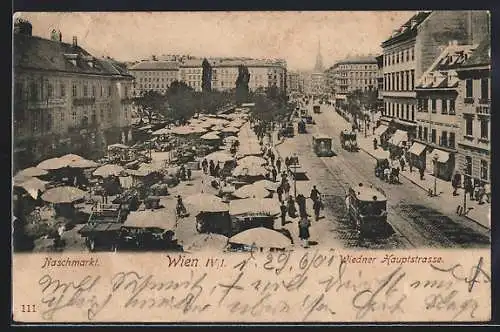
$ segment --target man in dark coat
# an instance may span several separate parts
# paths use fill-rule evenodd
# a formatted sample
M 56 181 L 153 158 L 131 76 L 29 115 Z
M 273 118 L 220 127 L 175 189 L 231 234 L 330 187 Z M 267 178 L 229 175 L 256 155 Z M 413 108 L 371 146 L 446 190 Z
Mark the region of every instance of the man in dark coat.
M 278 172 L 281 172 L 281 158 L 278 158 L 276 161 L 276 165 Z
M 290 217 L 291 218 L 295 218 L 297 210 L 296 212 L 295 202 L 292 196 L 290 196 L 288 200 L 288 213 Z
M 276 168 L 273 167 L 272 170 L 272 176 L 273 182 L 276 182 L 277 176 L 277 172 Z
M 306 200 L 305 196 L 301 194 L 298 194 L 296 200 L 299 207 L 299 213 L 300 217 L 307 217 Z
M 281 185 L 279 185 L 277 189 L 277 192 L 278 198 L 281 203 L 282 200 L 283 190 L 283 186 Z
M 285 226 L 286 222 L 286 215 L 288 211 L 288 209 L 284 201 L 283 201 L 280 207 L 281 215 L 281 225 L 284 226 Z
M 312 191 L 311 189 L 310 197 L 313 201 L 314 202 L 319 199 L 320 195 L 320 192 L 317 190 L 316 185 L 314 185 Z
M 315 216 L 315 220 L 318 221 L 320 216 L 320 212 L 322 205 L 322 203 L 320 199 L 316 199 L 313 204 L 313 207 Z

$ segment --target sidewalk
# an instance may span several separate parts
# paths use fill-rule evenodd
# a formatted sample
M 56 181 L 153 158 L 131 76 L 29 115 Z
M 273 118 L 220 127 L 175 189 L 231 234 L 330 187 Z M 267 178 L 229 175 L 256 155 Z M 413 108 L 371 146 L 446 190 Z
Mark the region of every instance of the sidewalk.
M 426 192 L 430 189 L 434 191 L 434 182 L 436 179 L 436 186 L 439 199 L 447 206 L 458 207 L 459 205 L 463 205 L 463 189 L 457 190 L 458 196 L 452 196 L 453 190 L 451 182 L 436 178 L 430 174 L 425 174 L 424 180 L 421 180 L 418 170 L 414 169 L 412 173 L 409 172 L 409 168 L 405 166 L 405 170 L 400 172 L 401 175 Z M 470 209 L 468 213 L 465 217 L 487 228 L 491 229 L 491 219 L 490 215 L 491 203 L 486 203 L 480 206 L 477 201 L 471 201 L 467 196 L 467 209 Z M 358 146 L 366 153 L 374 158 L 389 158 L 389 151 L 385 151 L 380 147 L 376 150 L 374 150 L 373 143 L 373 135 L 369 134 L 365 139 L 364 133 L 358 133 Z

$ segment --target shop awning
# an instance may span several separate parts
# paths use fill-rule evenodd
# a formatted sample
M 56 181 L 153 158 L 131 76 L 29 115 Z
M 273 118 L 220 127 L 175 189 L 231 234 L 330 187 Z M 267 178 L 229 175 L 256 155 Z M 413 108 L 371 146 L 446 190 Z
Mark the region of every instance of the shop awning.
M 446 163 L 449 159 L 450 156 L 448 152 L 442 150 L 436 149 L 434 149 L 431 155 L 433 159 L 437 156 L 437 161 L 440 163 Z
M 376 128 L 374 135 L 376 136 L 380 136 L 385 133 L 388 129 L 388 127 L 384 125 L 380 125 L 380 126 Z
M 422 154 L 426 147 L 425 145 L 417 142 L 414 142 L 413 144 L 408 151 L 408 152 L 418 156 Z
M 396 131 L 389 141 L 390 144 L 397 146 L 402 146 L 403 144 L 401 143 L 409 141 L 408 140 L 408 136 L 406 131 L 398 130 L 396 130 Z

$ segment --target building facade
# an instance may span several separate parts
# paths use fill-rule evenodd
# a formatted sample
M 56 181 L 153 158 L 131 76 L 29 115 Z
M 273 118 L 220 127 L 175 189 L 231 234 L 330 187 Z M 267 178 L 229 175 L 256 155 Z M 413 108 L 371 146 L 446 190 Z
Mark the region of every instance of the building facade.
M 482 42 L 479 45 L 468 59 L 457 70 L 459 81 L 458 87 L 457 108 L 457 114 L 460 124 L 460 129 L 458 137 L 458 157 L 456 171 L 466 177 L 471 178 L 474 184 L 479 182 L 486 183 L 491 183 L 491 65 L 491 47 L 489 35 L 485 36 L 489 36 Z
M 288 94 L 293 93 L 303 93 L 304 91 L 304 80 L 302 75 L 298 72 L 293 72 L 289 71 L 288 73 L 287 71 L 287 92 Z
M 127 71 L 125 66 L 109 58 L 95 58 L 77 44 L 77 38 L 73 37 L 72 43 L 64 43 L 60 34 L 49 39 L 33 36 L 31 23 L 23 20 L 16 20 L 14 32 L 14 73 L 13 82 L 14 95 L 13 112 L 14 168 L 29 166 L 48 158 L 68 153 L 75 153 L 88 158 L 101 155 L 108 144 L 128 141 L 131 137 L 130 127 L 132 120 L 131 102 L 133 77 Z
M 148 60 L 150 61 L 145 61 L 135 64 L 129 68 L 130 73 L 135 77 L 133 94 L 136 96 L 140 96 L 142 92 L 152 90 L 164 94 L 170 86 L 172 82 L 180 79 L 180 68 L 179 63 L 170 61 L 162 61 Z
M 389 133 L 398 130 L 407 134 L 409 142 L 417 135 L 416 111 L 417 105 L 415 83 L 431 65 L 450 41 L 454 41 L 458 44 L 466 44 L 471 45 L 485 34 L 488 29 L 489 19 L 487 11 L 435 11 L 431 12 L 419 12 L 392 33 L 394 34 L 382 43 L 383 53 L 383 60 L 384 88 L 382 93 L 384 101 L 384 110 L 381 121 L 388 129 Z
M 470 56 L 475 46 L 467 45 L 459 45 L 451 43 L 417 82 L 415 87 L 417 103 L 416 121 L 417 125 L 416 136 L 413 140 L 413 144 L 409 151 L 412 156 L 411 162 L 418 168 L 424 167 L 427 171 L 444 180 L 450 180 L 454 173 L 457 150 L 457 139 L 460 127 L 460 121 L 456 114 L 459 79 L 456 71 Z

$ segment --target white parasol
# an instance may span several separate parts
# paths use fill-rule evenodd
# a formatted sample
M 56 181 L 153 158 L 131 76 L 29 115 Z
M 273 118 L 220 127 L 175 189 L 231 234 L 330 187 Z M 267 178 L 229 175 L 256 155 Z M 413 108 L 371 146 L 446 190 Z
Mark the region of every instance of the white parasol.
M 233 193 L 234 196 L 240 198 L 244 199 L 247 198 L 265 198 L 269 196 L 270 196 L 270 192 L 262 186 L 251 184 L 250 185 L 246 185 L 241 187 L 234 192 Z
M 229 154 L 228 152 L 222 151 L 216 151 L 204 157 L 208 161 L 212 160 L 215 162 L 219 162 L 223 163 L 234 160 L 234 157 Z
M 187 197 L 183 200 L 185 204 L 191 205 L 201 212 L 220 212 L 229 211 L 229 205 L 223 202 L 222 202 L 220 198 L 214 195 L 203 193 L 199 193 Z
M 251 166 L 264 166 L 268 164 L 267 160 L 264 159 L 264 158 L 256 156 L 246 156 L 241 159 L 240 158 L 237 162 L 238 165 Z
M 25 169 L 24 169 L 16 173 L 15 177 L 19 176 L 20 177 L 36 177 L 46 175 L 49 173 L 45 170 L 37 167 L 30 167 Z
M 208 133 L 206 134 L 202 136 L 201 135 L 201 139 L 206 140 L 218 140 L 222 139 L 217 135 L 212 133 Z
M 34 177 L 25 181 L 20 184 L 14 185 L 21 188 L 22 188 L 28 193 L 29 193 L 32 198 L 36 200 L 38 196 L 39 191 L 43 193 L 46 189 L 47 185 L 50 182 L 39 180 L 41 179 L 35 178 Z
M 111 164 L 107 164 L 100 167 L 93 172 L 94 177 L 95 176 L 106 177 L 113 175 L 117 176 L 125 170 L 122 166 Z
M 254 214 L 262 213 L 267 214 L 274 216 L 281 213 L 279 202 L 277 199 L 263 198 L 261 199 L 253 198 L 234 200 L 230 202 L 229 211 L 231 215 Z
M 47 202 L 54 203 L 71 203 L 81 199 L 85 197 L 86 193 L 78 188 L 69 186 L 62 186 L 60 187 L 56 187 L 48 190 L 42 195 L 42 199 Z
M 68 167 L 75 168 L 95 168 L 100 166 L 100 164 L 91 160 L 83 159 L 79 159 L 81 160 L 76 160 L 69 163 L 68 166 Z
M 265 176 L 268 172 L 265 168 L 261 166 L 251 165 L 239 165 L 241 166 L 237 166 L 233 171 L 232 174 L 237 177 L 244 176 Z

